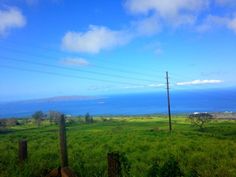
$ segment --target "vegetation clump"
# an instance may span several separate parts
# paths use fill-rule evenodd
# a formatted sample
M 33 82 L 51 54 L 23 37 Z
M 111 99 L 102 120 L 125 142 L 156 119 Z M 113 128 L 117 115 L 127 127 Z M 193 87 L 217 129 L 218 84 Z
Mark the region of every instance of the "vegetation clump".
M 59 123 L 59 119 L 61 115 L 62 114 L 56 111 L 49 111 L 47 115 L 47 116 L 49 120 L 51 125 L 54 123 L 57 124 Z
M 193 125 L 200 128 L 202 131 L 204 128 L 205 124 L 209 123 L 213 118 L 213 116 L 211 114 L 207 113 L 197 113 L 189 115 L 189 117 L 188 117 L 190 121 L 192 124 Z
M 159 160 L 155 159 L 148 173 L 148 177 L 181 177 L 183 176 L 183 172 L 181 170 L 178 162 L 174 156 L 172 154 L 164 163 L 161 167 L 159 163 Z
M 37 124 L 38 128 L 40 126 L 44 116 L 45 116 L 43 112 L 42 111 L 38 111 L 36 112 L 31 116 L 35 119 L 36 126 Z
M 85 123 L 89 123 L 87 124 L 93 123 L 93 118 L 88 112 L 85 116 Z

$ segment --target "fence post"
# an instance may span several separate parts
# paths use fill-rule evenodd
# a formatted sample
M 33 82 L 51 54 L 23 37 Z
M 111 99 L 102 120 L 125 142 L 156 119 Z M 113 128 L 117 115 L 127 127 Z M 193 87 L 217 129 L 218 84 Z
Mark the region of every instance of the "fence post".
M 111 152 L 113 153 L 108 153 L 108 177 L 121 177 L 121 168 L 120 157 L 119 153 L 117 153 Z
M 65 116 L 63 115 L 61 115 L 59 123 L 59 138 L 60 144 L 61 160 L 61 167 L 67 167 L 68 165 L 68 159 L 67 148 L 66 133 L 65 118 Z
M 24 162 L 27 158 L 27 140 L 19 140 L 19 159 L 20 163 Z

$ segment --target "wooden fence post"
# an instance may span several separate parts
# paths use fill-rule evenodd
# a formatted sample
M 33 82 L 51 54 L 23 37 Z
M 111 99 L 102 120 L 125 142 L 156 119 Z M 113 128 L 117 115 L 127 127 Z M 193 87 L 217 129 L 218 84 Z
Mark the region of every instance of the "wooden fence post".
M 59 138 L 60 144 L 61 160 L 61 167 L 67 167 L 68 165 L 68 159 L 67 148 L 66 133 L 65 117 L 64 115 L 61 115 L 59 123 L 60 128 L 59 129 Z
M 20 163 L 23 163 L 27 158 L 27 140 L 19 140 L 19 159 Z
M 119 153 L 117 153 L 111 152 L 113 153 L 108 153 L 108 177 L 121 177 L 121 166 L 120 157 Z

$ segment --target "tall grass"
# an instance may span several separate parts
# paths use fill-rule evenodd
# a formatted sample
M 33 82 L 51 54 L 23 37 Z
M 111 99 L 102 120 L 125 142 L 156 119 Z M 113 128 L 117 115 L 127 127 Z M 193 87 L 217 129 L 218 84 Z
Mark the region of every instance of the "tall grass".
M 178 162 L 181 172 L 186 176 L 194 176 L 194 174 L 205 177 L 232 177 L 236 176 L 236 121 L 218 121 L 208 124 L 204 131 L 200 131 L 192 126 L 182 118 L 173 118 L 173 133 L 168 133 L 168 123 L 166 118 L 158 118 L 154 117 L 124 118 L 118 118 L 103 120 L 94 119 L 97 121 L 92 124 L 86 124 L 79 122 L 75 122 L 67 126 L 69 162 L 70 167 L 74 170 L 77 175 L 83 177 L 107 177 L 107 152 L 118 151 L 125 154 L 131 166 L 130 171 L 130 176 L 135 177 L 144 177 L 149 175 L 156 159 L 158 159 L 159 166 L 163 166 L 170 157 L 174 157 Z M 0 134 L 0 177 L 39 177 L 44 176 L 51 170 L 60 166 L 58 142 L 58 127 L 54 125 L 45 124 L 40 129 L 32 125 L 28 125 L 19 127 L 12 127 L 12 131 L 4 134 Z M 28 158 L 23 166 L 19 166 L 17 154 L 18 149 L 18 140 L 23 138 L 28 140 Z

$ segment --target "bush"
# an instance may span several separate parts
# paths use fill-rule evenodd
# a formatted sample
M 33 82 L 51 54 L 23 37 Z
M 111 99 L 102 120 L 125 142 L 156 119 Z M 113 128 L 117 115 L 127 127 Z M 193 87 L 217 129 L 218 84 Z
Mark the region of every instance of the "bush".
M 147 177 L 158 177 L 160 172 L 159 160 L 158 162 L 158 160 L 154 160 L 152 165 L 149 170 L 148 173 Z
M 17 119 L 13 118 L 9 119 L 6 120 L 6 125 L 9 126 L 11 126 L 20 125 L 20 124 Z
M 131 164 L 128 159 L 126 155 L 124 154 L 126 153 L 121 152 L 116 152 L 118 151 L 109 153 L 107 154 L 111 154 L 108 156 L 111 156 L 118 161 L 119 164 L 118 173 L 120 177 L 130 177 L 130 172 Z
M 0 127 L 13 126 L 20 125 L 19 121 L 17 119 L 13 118 L 8 118 L 10 119 L 4 119 L 0 120 Z
M 183 174 L 179 166 L 179 164 L 177 160 L 176 160 L 174 156 L 170 156 L 169 158 L 164 164 L 160 170 L 160 177 L 179 177 L 183 176 Z
M 162 166 L 159 165 L 159 160 L 154 160 L 154 161 L 148 172 L 148 177 L 182 177 L 183 175 L 183 174 L 179 166 L 179 164 L 178 162 L 172 154 Z
M 76 122 L 76 120 L 72 118 L 67 118 L 66 121 L 67 124 L 72 125 L 70 124 L 75 124 Z
M 0 127 L 6 127 L 6 120 L 2 119 L 1 121 L 0 119 Z

